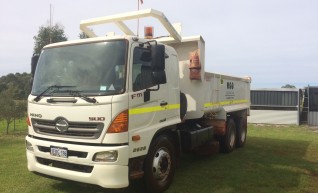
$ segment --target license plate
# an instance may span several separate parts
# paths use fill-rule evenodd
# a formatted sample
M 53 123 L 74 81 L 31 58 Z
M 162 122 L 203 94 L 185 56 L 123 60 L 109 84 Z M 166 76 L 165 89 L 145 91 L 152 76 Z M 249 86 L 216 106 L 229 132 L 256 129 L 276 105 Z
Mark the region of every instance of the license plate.
M 50 150 L 52 156 L 60 157 L 62 158 L 66 158 L 68 157 L 67 152 L 67 148 L 59 147 L 55 147 L 51 146 L 50 148 L 51 152 Z

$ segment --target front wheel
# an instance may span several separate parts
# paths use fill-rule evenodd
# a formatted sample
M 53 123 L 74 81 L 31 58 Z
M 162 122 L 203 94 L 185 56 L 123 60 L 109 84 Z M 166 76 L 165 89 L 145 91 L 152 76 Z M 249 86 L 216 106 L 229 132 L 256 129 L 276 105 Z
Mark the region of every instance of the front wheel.
M 156 138 L 152 143 L 145 161 L 145 180 L 146 186 L 149 192 L 154 193 L 159 193 L 165 191 L 169 187 L 172 182 L 174 176 L 176 163 L 176 159 L 174 153 L 174 147 L 168 137 L 163 135 Z

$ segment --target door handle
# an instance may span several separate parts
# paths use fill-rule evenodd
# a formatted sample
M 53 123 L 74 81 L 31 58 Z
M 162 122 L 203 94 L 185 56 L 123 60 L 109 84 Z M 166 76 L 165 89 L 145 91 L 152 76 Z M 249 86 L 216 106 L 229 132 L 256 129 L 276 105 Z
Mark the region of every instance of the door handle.
M 160 106 L 164 106 L 169 105 L 167 104 L 169 103 L 164 101 L 160 103 Z
M 162 123 L 160 122 L 165 122 L 166 120 L 166 118 L 163 119 L 158 122 Z

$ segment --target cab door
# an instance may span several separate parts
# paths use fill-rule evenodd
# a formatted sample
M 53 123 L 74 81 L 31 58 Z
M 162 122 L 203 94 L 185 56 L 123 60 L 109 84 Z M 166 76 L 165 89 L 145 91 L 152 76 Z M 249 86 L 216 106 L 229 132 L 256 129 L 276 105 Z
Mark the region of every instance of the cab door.
M 143 140 L 144 145 L 138 145 L 143 149 L 149 142 L 156 131 L 166 125 L 167 118 L 166 114 L 167 108 L 169 104 L 169 90 L 167 84 L 160 84 L 160 86 L 153 84 L 152 75 L 152 70 L 151 66 L 152 64 L 150 50 L 145 47 L 140 47 L 139 43 L 133 43 L 130 52 L 130 56 L 129 89 L 129 129 L 130 135 L 139 135 Z

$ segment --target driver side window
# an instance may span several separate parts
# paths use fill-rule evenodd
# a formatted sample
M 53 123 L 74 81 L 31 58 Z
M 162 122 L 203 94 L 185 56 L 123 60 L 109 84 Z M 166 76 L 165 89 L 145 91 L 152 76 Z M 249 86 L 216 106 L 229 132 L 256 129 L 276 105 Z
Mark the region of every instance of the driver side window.
M 134 50 L 133 58 L 132 75 L 133 87 L 133 91 L 137 91 L 149 88 L 156 85 L 153 82 L 152 75 L 152 71 L 151 62 L 152 64 L 151 58 L 151 54 L 149 49 L 142 48 L 138 47 L 137 46 Z

